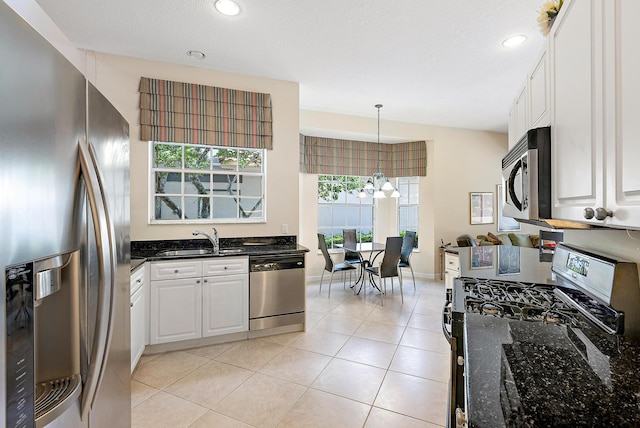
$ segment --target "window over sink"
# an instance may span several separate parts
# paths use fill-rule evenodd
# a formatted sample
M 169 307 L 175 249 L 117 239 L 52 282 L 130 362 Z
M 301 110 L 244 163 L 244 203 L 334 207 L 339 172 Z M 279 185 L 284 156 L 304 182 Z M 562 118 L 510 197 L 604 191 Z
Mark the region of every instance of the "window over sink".
M 265 222 L 265 149 L 255 149 L 174 143 L 155 142 L 150 143 L 150 223 L 155 224 L 180 223 L 228 223 Z

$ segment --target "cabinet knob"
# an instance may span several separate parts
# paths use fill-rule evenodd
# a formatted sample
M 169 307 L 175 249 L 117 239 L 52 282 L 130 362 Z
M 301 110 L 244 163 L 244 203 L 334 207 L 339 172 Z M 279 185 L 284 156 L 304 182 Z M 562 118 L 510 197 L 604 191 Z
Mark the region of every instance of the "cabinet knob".
M 178 273 L 179 271 L 180 270 L 176 269 L 175 268 L 174 273 Z
M 608 217 L 613 217 L 613 215 L 612 211 L 610 211 L 602 207 L 600 207 L 595 210 L 595 216 L 597 220 L 604 220 Z
M 588 207 L 584 209 L 583 214 L 584 218 L 588 220 L 592 219 L 594 217 L 595 213 L 593 209 L 589 207 Z
M 204 279 L 203 282 L 206 283 L 207 283 L 207 279 Z
M 130 303 L 130 307 L 133 308 L 134 304 L 135 303 Z
M 136 282 L 139 283 L 141 282 L 141 279 L 137 279 Z
M 224 266 L 224 270 L 227 270 L 229 268 L 226 266 Z
M 196 280 L 196 283 L 199 284 L 200 282 L 200 280 Z

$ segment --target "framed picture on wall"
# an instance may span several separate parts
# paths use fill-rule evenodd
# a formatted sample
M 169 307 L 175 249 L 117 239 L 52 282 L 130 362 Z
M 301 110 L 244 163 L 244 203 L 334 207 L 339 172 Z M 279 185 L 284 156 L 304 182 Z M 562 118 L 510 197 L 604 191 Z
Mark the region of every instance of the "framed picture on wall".
M 470 192 L 470 224 L 490 224 L 494 223 L 494 196 L 493 192 Z
M 502 201 L 505 200 L 505 196 L 503 192 L 503 188 L 502 184 L 498 184 L 496 194 L 497 192 L 498 199 L 497 197 L 498 228 L 497 228 L 499 232 L 510 231 L 519 231 L 521 227 L 520 222 L 512 218 L 508 217 L 504 217 L 502 214 Z

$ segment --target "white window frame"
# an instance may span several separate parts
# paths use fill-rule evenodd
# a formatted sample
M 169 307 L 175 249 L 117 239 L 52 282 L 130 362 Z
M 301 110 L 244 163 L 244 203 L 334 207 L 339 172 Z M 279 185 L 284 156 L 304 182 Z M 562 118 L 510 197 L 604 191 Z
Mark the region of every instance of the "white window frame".
M 418 237 L 419 235 L 420 211 L 419 208 L 419 177 L 398 177 L 398 186 L 401 196 L 398 200 L 397 227 L 398 236 L 405 230 L 415 231 Z M 405 229 L 401 227 L 401 208 L 415 208 L 416 214 L 416 221 L 415 225 L 411 224 L 407 224 Z M 411 190 L 415 188 L 415 200 L 410 200 Z M 417 246 L 414 250 L 418 250 Z M 418 240 L 418 246 L 420 241 Z
M 212 149 L 261 151 L 262 161 L 262 167 L 260 172 L 252 172 L 235 170 L 191 169 L 185 167 L 184 147 L 188 146 L 202 148 L 203 145 L 149 141 L 149 164 L 148 211 L 148 224 L 232 224 L 267 223 L 266 204 L 266 149 L 256 149 L 216 146 L 205 146 Z M 210 174 L 213 181 L 213 175 L 227 175 L 232 174 L 240 176 L 261 176 L 261 196 L 255 199 L 262 198 L 262 215 L 255 217 L 242 218 L 238 208 L 235 218 L 210 218 L 204 219 L 200 218 L 186 219 L 155 219 L 155 198 L 158 194 L 155 188 L 155 172 L 166 172 L 182 174 Z M 173 145 L 182 147 L 182 165 L 178 168 L 154 167 L 154 144 Z M 185 193 L 184 178 L 181 182 L 181 193 L 165 193 L 166 196 L 179 197 L 181 201 L 181 209 L 185 207 L 184 200 L 185 196 L 190 197 L 195 195 Z M 211 192 L 211 207 L 215 202 L 216 198 Z M 209 214 L 213 216 L 213 208 Z M 233 199 L 234 195 L 229 197 Z
M 331 224 L 328 229 L 341 232 L 338 234 L 333 232 L 332 236 L 324 236 L 328 238 L 334 237 L 342 234 L 342 230 L 346 228 L 353 228 L 360 232 L 363 228 L 362 217 L 362 207 L 371 207 L 371 229 L 372 243 L 375 239 L 376 209 L 373 199 L 369 197 L 365 199 L 357 199 L 357 203 L 348 203 L 347 197 L 333 201 L 326 201 L 318 195 L 317 199 L 318 207 L 318 230 L 321 232 L 328 227 L 319 225 L 321 206 L 330 206 L 332 211 L 331 218 Z M 333 211 L 335 207 L 357 207 L 360 209 L 359 222 L 358 226 L 349 226 L 345 224 L 333 224 Z M 350 176 L 346 175 L 322 174 L 318 174 L 318 191 L 323 177 L 355 177 L 360 178 L 362 182 L 362 187 L 369 177 Z M 352 189 L 353 201 L 360 189 Z M 331 243 L 327 245 L 330 251 L 336 249 Z

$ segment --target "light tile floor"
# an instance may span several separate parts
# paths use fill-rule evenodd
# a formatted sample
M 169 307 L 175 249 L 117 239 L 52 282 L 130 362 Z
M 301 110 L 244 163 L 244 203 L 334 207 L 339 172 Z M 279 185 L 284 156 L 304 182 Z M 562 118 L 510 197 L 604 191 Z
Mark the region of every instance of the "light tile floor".
M 402 305 L 397 283 L 393 295 L 390 289 L 382 308 L 379 294 L 369 290 L 366 296 L 355 296 L 350 288 L 345 289 L 337 279 L 333 285 L 331 299 L 327 298 L 326 280 L 320 295 L 317 283 L 307 285 L 307 331 L 154 355 L 143 356 L 132 377 L 132 428 L 161 427 L 266 427 L 439 427 L 445 425 L 449 372 L 449 348 L 441 330 L 441 313 L 445 287 L 441 281 L 417 281 L 417 290 L 405 276 L 404 301 Z

